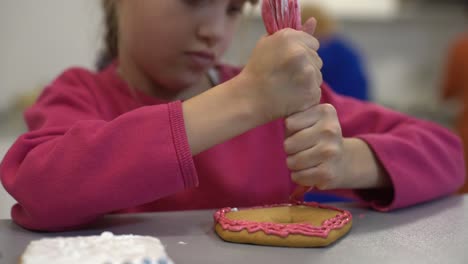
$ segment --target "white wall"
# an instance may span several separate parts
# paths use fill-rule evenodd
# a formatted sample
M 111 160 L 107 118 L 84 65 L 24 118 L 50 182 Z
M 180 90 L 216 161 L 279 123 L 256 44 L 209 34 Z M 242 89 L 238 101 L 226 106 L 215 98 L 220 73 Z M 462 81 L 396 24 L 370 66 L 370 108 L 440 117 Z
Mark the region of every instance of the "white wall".
M 98 31 L 100 20 L 100 14 L 97 0 L 0 0 L 0 111 L 8 106 L 14 96 L 28 90 L 36 88 L 49 82 L 63 70 L 71 65 L 80 65 L 89 67 L 93 65 L 100 42 Z
M 97 52 L 101 44 L 101 18 L 98 0 L 0 0 L 0 113 L 6 110 L 12 103 L 15 96 L 29 90 L 40 87 L 48 83 L 67 67 L 74 65 L 93 67 Z M 9 128 L 12 125 L 0 119 L 0 137 L 0 161 L 15 138 Z M 0 219 L 10 217 L 9 212 L 14 201 L 0 185 Z

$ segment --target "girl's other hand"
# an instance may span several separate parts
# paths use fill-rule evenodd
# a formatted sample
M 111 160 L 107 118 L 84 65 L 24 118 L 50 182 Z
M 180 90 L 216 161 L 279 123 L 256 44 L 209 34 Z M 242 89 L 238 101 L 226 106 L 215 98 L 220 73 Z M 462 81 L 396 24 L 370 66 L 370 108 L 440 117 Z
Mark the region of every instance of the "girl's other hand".
M 288 167 L 291 171 L 292 180 L 298 184 L 304 186 L 316 187 L 320 189 L 331 189 L 341 186 L 341 177 L 344 173 L 346 159 L 344 157 L 344 142 L 341 131 L 341 127 L 337 115 L 335 108 L 329 104 L 321 104 L 312 107 L 305 111 L 294 114 L 286 119 L 286 139 L 284 143 L 285 150 L 288 156 L 287 161 Z

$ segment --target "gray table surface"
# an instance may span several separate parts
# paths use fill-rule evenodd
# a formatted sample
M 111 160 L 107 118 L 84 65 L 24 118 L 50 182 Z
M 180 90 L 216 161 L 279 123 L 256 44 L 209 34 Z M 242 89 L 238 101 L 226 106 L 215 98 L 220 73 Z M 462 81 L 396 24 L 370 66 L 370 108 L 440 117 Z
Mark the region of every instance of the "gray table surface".
M 370 263 L 374 264 L 395 263 L 468 263 L 468 195 L 445 198 L 409 208 L 387 213 L 381 213 L 370 210 L 353 203 L 333 204 L 349 210 L 353 213 L 353 227 L 349 234 L 333 245 L 326 248 L 302 249 L 269 247 L 226 243 L 219 239 L 213 230 L 213 210 L 119 215 L 108 216 L 86 229 L 80 231 L 60 233 L 37 233 L 24 230 L 9 220 L 0 220 L 0 264 L 15 263 L 22 252 L 30 241 L 44 237 L 90 235 L 97 235 L 104 231 L 110 231 L 116 234 L 126 234 L 151 235 L 161 239 L 169 254 L 176 263 L 315 263 Z

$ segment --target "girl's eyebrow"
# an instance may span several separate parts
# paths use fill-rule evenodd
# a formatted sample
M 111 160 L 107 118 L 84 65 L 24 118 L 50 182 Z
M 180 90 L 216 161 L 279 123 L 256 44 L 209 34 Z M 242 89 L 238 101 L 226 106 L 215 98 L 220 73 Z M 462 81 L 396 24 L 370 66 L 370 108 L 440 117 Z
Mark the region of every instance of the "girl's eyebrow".
M 230 0 L 230 2 L 239 3 L 239 4 L 243 4 L 250 1 L 246 0 Z

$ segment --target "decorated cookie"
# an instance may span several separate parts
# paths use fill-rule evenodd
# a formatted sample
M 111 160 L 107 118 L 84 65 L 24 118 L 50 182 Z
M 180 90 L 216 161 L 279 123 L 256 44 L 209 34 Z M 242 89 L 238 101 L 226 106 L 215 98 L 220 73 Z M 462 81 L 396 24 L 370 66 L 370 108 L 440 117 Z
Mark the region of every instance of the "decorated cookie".
M 350 212 L 329 206 L 321 205 L 317 203 L 307 203 L 301 202 L 296 204 L 288 204 L 249 208 L 240 210 L 233 208 L 224 208 L 217 211 L 214 216 L 216 232 L 223 240 L 236 243 L 242 243 L 273 246 L 296 247 L 320 247 L 329 245 L 346 234 L 350 229 L 352 225 L 352 216 Z

